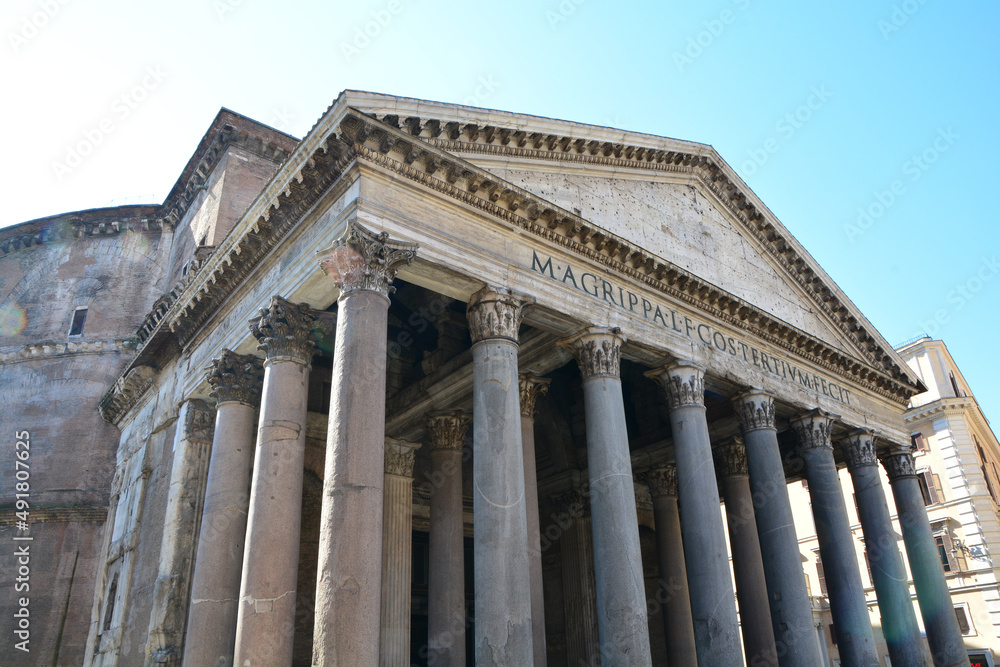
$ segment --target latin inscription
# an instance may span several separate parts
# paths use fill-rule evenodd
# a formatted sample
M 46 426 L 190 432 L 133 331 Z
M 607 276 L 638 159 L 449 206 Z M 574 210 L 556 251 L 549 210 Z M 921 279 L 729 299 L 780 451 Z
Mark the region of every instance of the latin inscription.
M 743 340 L 716 329 L 712 325 L 696 320 L 665 305 L 658 304 L 596 274 L 553 262 L 552 257 L 541 257 L 533 249 L 531 270 L 638 316 L 722 353 L 751 364 L 777 378 L 796 383 L 827 396 L 834 400 L 850 405 L 850 391 L 846 388 L 763 350 Z

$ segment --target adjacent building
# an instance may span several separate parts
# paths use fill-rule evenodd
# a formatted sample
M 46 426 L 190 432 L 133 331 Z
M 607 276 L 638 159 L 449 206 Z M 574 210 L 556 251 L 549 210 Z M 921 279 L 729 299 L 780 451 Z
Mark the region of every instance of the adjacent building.
M 825 662 L 819 586 L 808 582 L 789 492 L 807 480 L 838 656 L 849 664 L 872 664 L 888 652 L 896 664 L 966 664 L 963 637 L 939 554 L 940 521 L 924 502 L 927 480 L 912 449 L 907 404 L 928 387 L 711 146 L 571 122 L 346 90 L 300 140 L 230 112 L 220 111 L 163 205 L 74 212 L 0 230 L 0 381 L 15 399 L 1 404 L 4 428 L 30 439 L 30 497 L 5 494 L 0 533 L 6 544 L 30 544 L 31 600 L 20 604 L 16 569 L 0 569 L 3 638 L 29 632 L 32 654 L 3 650 L 11 664 L 602 664 L 809 665 Z M 837 471 L 846 464 L 854 485 L 887 647 L 877 642 L 850 502 Z M 914 607 L 898 548 L 870 546 L 895 530 L 902 535 L 919 605 Z M 950 545 L 980 547 L 962 511 Z M 7 461 L 29 447 L 2 441 Z M 14 615 L 30 607 L 29 629 Z

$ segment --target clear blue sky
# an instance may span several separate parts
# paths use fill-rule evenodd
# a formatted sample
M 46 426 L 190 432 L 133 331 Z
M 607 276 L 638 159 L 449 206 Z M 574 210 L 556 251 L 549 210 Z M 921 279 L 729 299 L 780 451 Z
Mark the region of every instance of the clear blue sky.
M 223 105 L 301 138 L 342 89 L 352 88 L 502 109 L 610 126 L 713 144 L 893 345 L 925 331 L 945 340 L 988 416 L 1000 420 L 1000 358 L 995 341 L 1000 317 L 1000 234 L 996 211 L 988 203 L 998 180 L 1000 73 L 1000 4 L 985 1 L 954 3 L 932 0 L 801 3 L 752 0 L 646 3 L 581 0 L 487 3 L 401 0 L 345 3 L 207 0 L 148 3 L 102 0 L 7 0 L 2 7 L 0 73 L 5 100 L 0 113 L 5 131 L 3 226 L 55 213 L 119 203 L 162 201 L 218 109 Z M 90 154 L 74 160 L 69 151 L 82 142 Z

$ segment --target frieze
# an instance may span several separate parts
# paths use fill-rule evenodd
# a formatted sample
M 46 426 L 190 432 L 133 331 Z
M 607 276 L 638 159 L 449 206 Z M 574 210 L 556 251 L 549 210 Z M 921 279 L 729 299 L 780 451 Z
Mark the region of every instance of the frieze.
M 387 232 L 374 233 L 352 220 L 343 236 L 334 247 L 320 252 L 320 266 L 327 275 L 332 278 L 341 290 L 341 299 L 356 291 L 371 291 L 387 296 L 396 289 L 391 286 L 400 265 L 411 263 L 418 248 L 417 244 L 403 241 L 391 240 Z
M 505 339 L 517 343 L 519 330 L 524 310 L 534 304 L 534 299 L 513 294 L 508 288 L 486 286 L 472 296 L 467 307 L 467 314 L 472 342 L 476 343 L 487 339 Z
M 235 401 L 254 407 L 259 407 L 263 377 L 263 370 L 260 359 L 253 355 L 239 355 L 227 349 L 223 349 L 221 356 L 212 360 L 212 366 L 208 369 L 207 378 L 213 389 L 211 396 L 215 397 L 219 404 L 226 402 Z
M 534 419 L 536 401 L 538 396 L 547 393 L 551 379 L 540 377 L 530 373 L 519 375 L 519 389 L 520 409 L 522 417 L 530 419 Z
M 738 395 L 732 401 L 733 407 L 739 421 L 741 429 L 744 433 L 758 429 L 775 429 L 775 408 L 773 398 L 770 394 L 760 391 L 752 390 Z

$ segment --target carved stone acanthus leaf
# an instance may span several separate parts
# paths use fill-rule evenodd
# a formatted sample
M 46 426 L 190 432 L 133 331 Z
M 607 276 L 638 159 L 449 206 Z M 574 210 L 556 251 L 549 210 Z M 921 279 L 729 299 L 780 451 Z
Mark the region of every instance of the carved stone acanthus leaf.
M 743 440 L 738 437 L 734 437 L 726 442 L 718 448 L 718 463 L 721 474 L 725 477 L 736 476 L 748 476 L 748 470 L 747 455 Z
M 185 412 L 184 431 L 184 436 L 187 440 L 210 444 L 214 436 L 215 410 L 203 400 L 195 399 L 189 402 Z
M 826 448 L 832 450 L 831 433 L 833 421 L 840 417 L 816 409 L 791 420 L 790 424 L 798 439 L 800 449 Z
M 620 349 L 626 338 L 617 327 L 611 328 L 591 327 L 576 335 L 558 342 L 562 346 L 571 348 L 577 361 L 584 380 L 595 377 L 620 377 Z
M 745 432 L 757 429 L 770 428 L 775 428 L 775 410 L 773 396 L 760 391 L 749 391 L 737 395 L 733 400 L 733 407 L 739 421 L 741 429 Z
M 385 441 L 385 474 L 413 478 L 413 468 L 416 450 L 420 447 L 420 443 L 414 443 L 387 437 Z
M 471 421 L 467 413 L 460 411 L 430 413 L 427 420 L 426 429 L 429 442 L 432 450 L 444 450 L 461 451 L 464 443 L 466 434 Z
M 864 466 L 876 466 L 878 462 L 874 435 L 870 430 L 865 429 L 854 432 L 843 441 L 843 450 L 849 470 Z
M 332 278 L 341 290 L 341 299 L 355 291 L 372 291 L 386 296 L 395 289 L 391 286 L 400 265 L 412 262 L 419 244 L 390 239 L 387 232 L 375 233 L 352 221 L 344 235 L 333 247 L 319 253 L 319 262 L 323 271 Z
M 518 343 L 518 334 L 524 310 L 534 304 L 533 298 L 516 295 L 506 288 L 486 286 L 471 297 L 467 307 L 467 315 L 472 342 L 476 343 L 488 339 L 506 339 Z
M 330 334 L 328 318 L 318 318 L 318 313 L 305 303 L 294 304 L 279 296 L 273 296 L 268 309 L 261 309 L 258 318 L 250 320 L 250 330 L 259 343 L 258 349 L 266 352 L 268 358 L 281 357 L 292 357 L 307 363 L 318 350 L 318 341 Z
M 917 476 L 916 470 L 912 453 L 910 451 L 902 449 L 896 449 L 881 456 L 880 460 L 891 482 L 897 479 Z
M 534 418 L 536 400 L 538 396 L 545 394 L 548 390 L 551 379 L 536 376 L 530 373 L 519 375 L 519 384 L 520 408 L 522 417 L 529 418 Z
M 651 496 L 655 498 L 666 495 L 671 496 L 676 498 L 678 494 L 678 484 L 676 467 L 672 465 L 668 465 L 663 467 L 654 469 L 647 472 L 644 476 L 649 487 Z
M 565 516 L 560 518 L 568 518 L 572 519 L 587 518 L 591 516 L 590 500 L 577 490 L 572 490 L 551 498 L 552 502 L 558 512 Z
M 220 357 L 212 360 L 212 366 L 208 369 L 207 378 L 213 389 L 211 394 L 219 404 L 234 401 L 257 407 L 260 401 L 263 377 L 262 361 L 254 355 L 241 355 L 224 348 Z
M 691 362 L 683 361 L 674 363 L 662 368 L 647 372 L 645 375 L 656 380 L 664 391 L 668 400 L 668 404 L 671 409 L 686 406 L 704 406 L 704 368 Z

